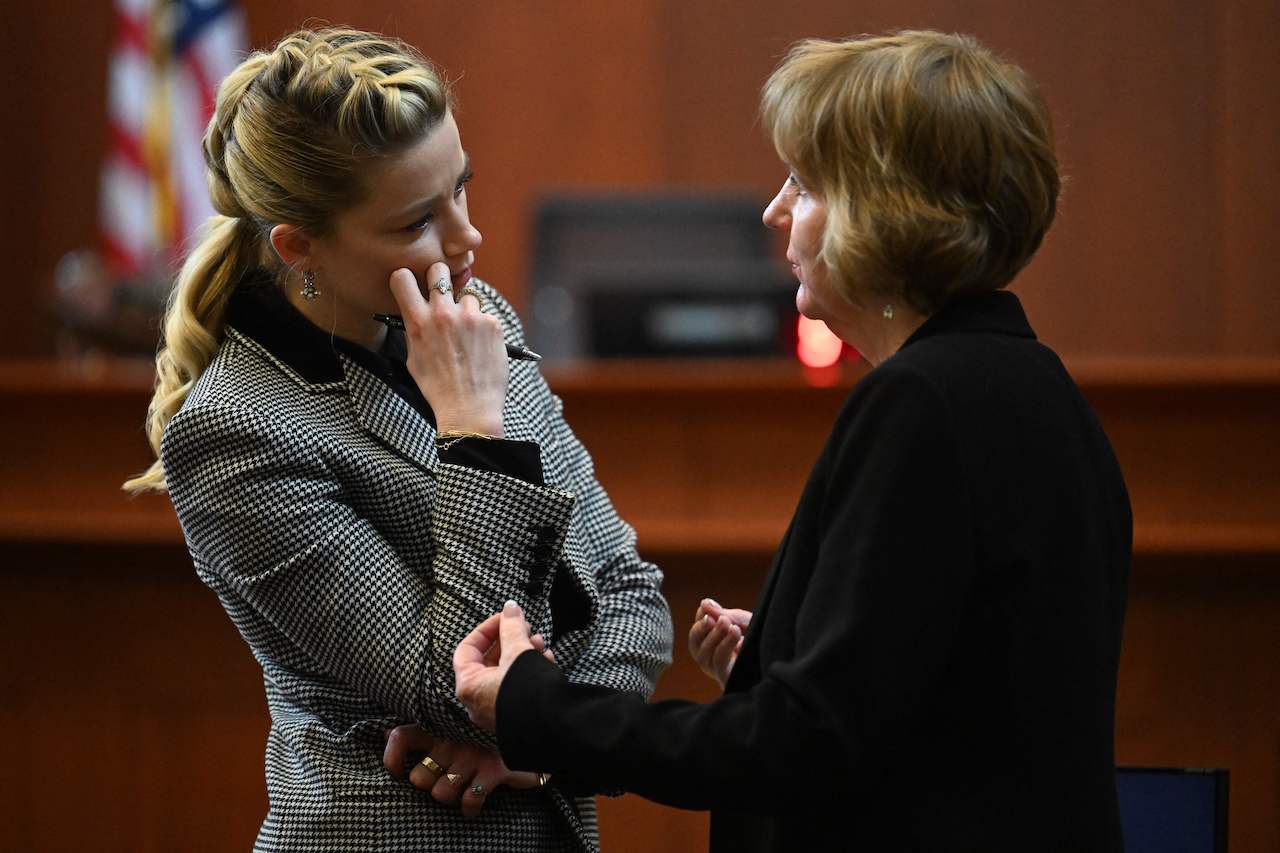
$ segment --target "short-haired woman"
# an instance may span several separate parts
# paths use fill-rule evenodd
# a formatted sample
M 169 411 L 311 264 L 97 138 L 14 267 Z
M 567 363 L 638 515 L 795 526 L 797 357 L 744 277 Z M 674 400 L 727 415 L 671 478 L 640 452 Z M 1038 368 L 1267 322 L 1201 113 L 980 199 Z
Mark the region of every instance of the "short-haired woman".
M 1059 186 L 1048 111 L 1027 76 L 968 37 L 917 31 L 846 41 L 805 41 L 794 47 L 763 88 L 763 119 L 791 175 L 763 215 L 766 225 L 789 232 L 788 258 L 799 281 L 797 305 L 806 316 L 822 320 L 875 365 L 849 396 L 805 489 L 753 614 L 702 603 L 689 642 L 700 664 L 725 684 L 725 696 L 709 704 L 645 702 L 597 687 L 572 684 L 551 661 L 531 653 L 519 608 L 509 605 L 466 638 L 454 658 L 460 694 L 477 722 L 494 729 L 508 765 L 564 772 L 680 807 L 711 809 L 713 851 L 1120 851 L 1113 757 L 1114 697 L 1131 548 L 1131 515 L 1121 472 L 1098 421 L 1055 354 L 1036 339 L 1016 296 L 1003 289 L 1036 252 L 1054 215 Z M 500 659 L 483 657 L 499 642 Z
M 596 849 L 594 802 L 545 774 L 511 773 L 492 750 L 493 737 L 472 724 L 454 695 L 451 653 L 471 626 L 511 597 L 522 603 L 555 660 L 578 680 L 647 696 L 670 654 L 670 620 L 657 568 L 638 559 L 632 530 L 618 518 L 535 365 L 524 360 L 508 367 L 506 345 L 521 345 L 519 320 L 502 295 L 470 274 L 480 234 L 470 223 L 465 189 L 472 172 L 454 120 L 449 89 L 427 60 L 402 43 L 370 33 L 339 29 L 298 32 L 245 60 L 222 84 L 204 145 L 216 218 L 181 270 L 166 318 L 148 430 L 160 460 L 127 488 L 168 489 L 199 576 L 215 592 L 262 666 L 271 721 L 265 758 L 270 806 L 255 849 L 267 851 L 563 851 Z M 427 754 L 409 784 L 402 764 L 383 767 L 384 732 L 404 722 Z M 374 314 L 402 316 L 403 332 L 375 319 Z

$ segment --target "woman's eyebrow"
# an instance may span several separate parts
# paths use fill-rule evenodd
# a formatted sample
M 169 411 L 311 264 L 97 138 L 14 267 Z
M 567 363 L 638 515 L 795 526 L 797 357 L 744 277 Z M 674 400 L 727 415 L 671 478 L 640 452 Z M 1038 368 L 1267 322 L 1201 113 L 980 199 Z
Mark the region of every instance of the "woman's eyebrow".
M 399 219 L 434 206 L 444 198 L 445 193 L 438 193 L 428 199 L 411 204 L 395 215 L 394 219 Z M 470 172 L 470 157 L 469 153 L 464 152 L 464 166 L 452 185 L 456 187 Z

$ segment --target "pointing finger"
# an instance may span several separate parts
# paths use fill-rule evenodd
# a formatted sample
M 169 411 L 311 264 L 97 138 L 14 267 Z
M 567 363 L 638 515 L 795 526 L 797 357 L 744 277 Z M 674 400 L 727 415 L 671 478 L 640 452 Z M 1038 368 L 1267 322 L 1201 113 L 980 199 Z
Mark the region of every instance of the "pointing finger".
M 417 281 L 412 272 L 405 268 L 400 268 L 391 273 L 388 284 L 392 294 L 396 301 L 402 317 L 407 324 L 411 322 L 416 324 L 421 322 L 427 305 L 419 289 Z

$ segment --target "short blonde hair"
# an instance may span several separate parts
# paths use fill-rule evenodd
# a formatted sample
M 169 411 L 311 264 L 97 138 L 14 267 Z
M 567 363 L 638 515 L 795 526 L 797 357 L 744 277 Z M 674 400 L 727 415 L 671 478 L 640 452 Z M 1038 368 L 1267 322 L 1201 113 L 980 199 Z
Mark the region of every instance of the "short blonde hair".
M 779 155 L 809 189 L 818 193 L 827 205 L 827 222 L 821 256 L 850 300 L 859 304 L 865 296 L 903 300 L 926 315 L 934 313 L 956 295 L 1001 288 L 1033 257 L 1054 217 L 1060 184 L 1049 112 L 1027 73 L 999 59 L 970 36 L 905 30 L 892 35 L 838 41 L 808 40 L 795 44 L 762 88 L 762 118 Z
M 438 126 L 451 107 L 450 87 L 426 58 L 398 39 L 358 30 L 334 28 L 297 31 L 283 38 L 271 50 L 252 53 L 220 84 L 215 111 L 203 138 L 209 193 L 217 214 L 207 223 L 203 237 L 187 256 L 169 298 L 156 365 L 156 384 L 147 419 L 148 438 L 158 457 L 164 429 L 222 344 L 225 310 L 236 285 L 249 267 L 264 266 L 283 278 L 286 271 L 270 249 L 268 234 L 274 224 L 288 223 L 314 234 L 325 234 L 337 215 L 363 199 L 365 165 L 405 150 Z M 164 473 L 158 458 L 148 470 L 123 485 L 130 492 L 165 489 Z

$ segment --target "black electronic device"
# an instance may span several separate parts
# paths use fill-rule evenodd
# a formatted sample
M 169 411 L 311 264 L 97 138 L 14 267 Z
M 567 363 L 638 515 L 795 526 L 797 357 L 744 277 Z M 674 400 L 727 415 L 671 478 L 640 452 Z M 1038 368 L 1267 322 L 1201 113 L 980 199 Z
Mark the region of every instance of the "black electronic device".
M 795 282 L 770 255 L 770 234 L 761 222 L 762 202 L 738 196 L 613 194 L 552 197 L 539 205 L 534 228 L 535 253 L 528 332 L 530 345 L 548 358 L 787 356 L 795 351 Z

